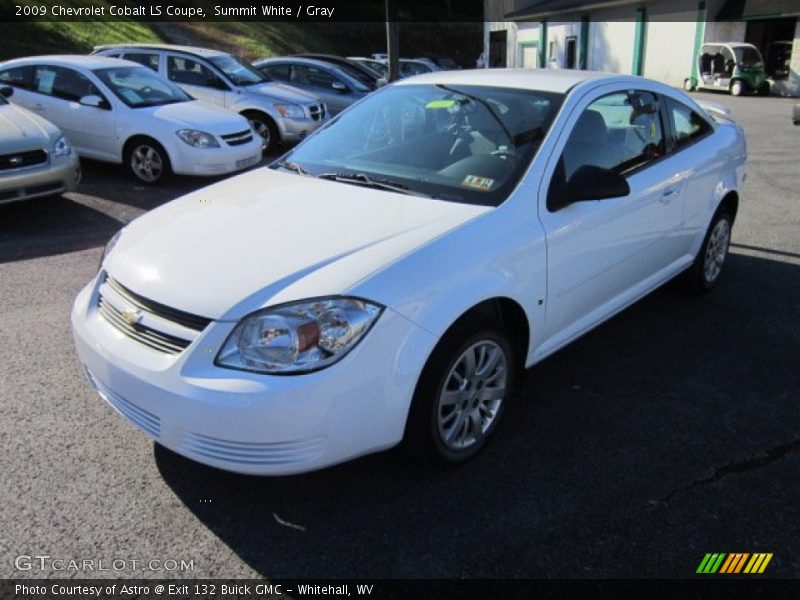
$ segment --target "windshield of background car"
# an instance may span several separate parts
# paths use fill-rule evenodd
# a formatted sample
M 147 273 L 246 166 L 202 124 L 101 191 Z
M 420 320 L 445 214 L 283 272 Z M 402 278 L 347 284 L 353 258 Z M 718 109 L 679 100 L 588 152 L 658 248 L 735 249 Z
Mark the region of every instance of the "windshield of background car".
M 762 58 L 760 54 L 755 48 L 747 47 L 737 47 L 733 48 L 736 58 L 736 63 L 741 66 L 746 67 L 763 67 Z
M 95 74 L 115 95 L 127 105 L 133 108 L 139 108 L 185 102 L 193 99 L 176 85 L 158 75 L 146 67 L 115 67 L 95 70 Z
M 355 175 L 402 186 L 410 192 L 450 201 L 496 206 L 508 197 L 534 156 L 549 128 L 563 98 L 562 94 L 516 89 L 459 85 L 420 85 L 393 85 L 374 93 L 353 106 L 284 157 L 283 163 L 292 163 L 309 175 L 332 178 L 337 174 Z
M 262 73 L 244 61 L 232 56 L 227 55 L 208 58 L 210 62 L 224 73 L 235 85 L 244 86 L 262 83 L 269 81 Z

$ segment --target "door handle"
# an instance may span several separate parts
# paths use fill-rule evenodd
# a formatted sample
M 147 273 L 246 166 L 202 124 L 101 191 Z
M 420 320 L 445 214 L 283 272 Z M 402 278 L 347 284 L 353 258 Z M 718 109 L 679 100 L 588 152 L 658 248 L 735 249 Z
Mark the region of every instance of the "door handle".
M 674 189 L 668 189 L 663 192 L 659 200 L 662 204 L 666 204 L 670 202 L 672 198 L 676 195 L 677 191 Z

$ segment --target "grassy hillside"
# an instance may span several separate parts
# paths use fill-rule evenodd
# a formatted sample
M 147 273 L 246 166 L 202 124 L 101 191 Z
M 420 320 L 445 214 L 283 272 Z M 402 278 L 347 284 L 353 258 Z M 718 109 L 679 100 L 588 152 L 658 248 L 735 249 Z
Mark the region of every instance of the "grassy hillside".
M 321 52 L 344 55 L 367 55 L 385 50 L 385 24 L 380 22 L 348 23 L 235 22 L 161 23 L 139 23 L 131 21 L 113 21 L 101 23 L 63 22 L 0 23 L 0 60 L 16 57 L 54 53 L 88 53 L 94 45 L 122 42 L 168 42 L 220 48 L 248 59 L 304 52 Z M 420 56 L 448 57 L 471 67 L 481 50 L 482 23 L 410 23 L 400 25 L 401 56 Z M 72 3 L 66 0 L 62 4 Z

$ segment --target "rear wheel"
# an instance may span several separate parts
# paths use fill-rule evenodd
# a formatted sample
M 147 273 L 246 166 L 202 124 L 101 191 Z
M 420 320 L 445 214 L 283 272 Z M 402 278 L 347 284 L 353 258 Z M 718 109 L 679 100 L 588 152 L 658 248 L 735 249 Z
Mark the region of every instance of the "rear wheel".
M 693 79 L 689 78 L 687 78 L 684 82 L 683 89 L 688 92 L 694 91 L 696 88 L 695 84 Z
M 721 274 L 728 252 L 731 237 L 732 219 L 728 211 L 722 210 L 716 214 L 709 227 L 700 250 L 692 266 L 684 273 L 683 282 L 688 291 L 696 293 L 702 293 L 710 291 L 716 286 Z
M 124 156 L 124 163 L 127 171 L 138 180 L 149 185 L 153 185 L 165 181 L 171 173 L 171 167 L 168 155 L 163 147 L 154 139 L 141 137 L 131 140 L 126 146 Z
M 731 95 L 736 96 L 740 96 L 744 91 L 744 87 L 741 81 L 735 80 L 737 81 L 732 82 L 730 86 L 730 91 Z
M 500 324 L 486 316 L 474 316 L 465 319 L 452 328 L 439 343 L 424 369 L 417 386 L 409 415 L 404 438 L 404 447 L 412 456 L 425 462 L 443 466 L 453 466 L 468 461 L 480 452 L 497 426 L 513 389 L 517 372 L 516 359 L 506 333 Z

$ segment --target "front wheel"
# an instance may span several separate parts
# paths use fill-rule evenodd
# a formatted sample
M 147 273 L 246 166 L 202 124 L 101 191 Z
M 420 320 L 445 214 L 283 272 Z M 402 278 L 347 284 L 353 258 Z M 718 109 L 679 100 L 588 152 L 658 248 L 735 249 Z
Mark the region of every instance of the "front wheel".
M 743 93 L 744 89 L 742 82 L 737 80 L 731 83 L 730 88 L 730 92 L 732 96 L 739 96 Z
M 140 138 L 130 142 L 126 147 L 124 159 L 125 167 L 130 174 L 141 182 L 151 185 L 161 183 L 169 177 L 171 170 L 169 158 L 164 148 L 157 141 L 147 138 Z
M 692 78 L 687 78 L 684 82 L 683 89 L 688 92 L 694 91 L 696 88 L 696 86 Z
M 263 151 L 265 154 L 275 151 L 280 142 L 280 135 L 276 125 L 270 117 L 262 113 L 251 111 L 242 114 L 247 118 L 255 132 L 262 138 L 262 143 Z
M 717 285 L 728 253 L 730 243 L 732 227 L 732 217 L 723 210 L 716 214 L 709 227 L 700 250 L 692 266 L 684 273 L 683 281 L 688 291 L 696 293 L 702 293 L 710 291 Z
M 515 355 L 502 326 L 491 318 L 476 315 L 462 321 L 443 337 L 431 356 L 419 380 L 409 415 L 404 438 L 404 446 L 407 452 L 417 459 L 440 466 L 453 466 L 468 461 L 480 452 L 497 426 L 513 389 L 517 372 Z

